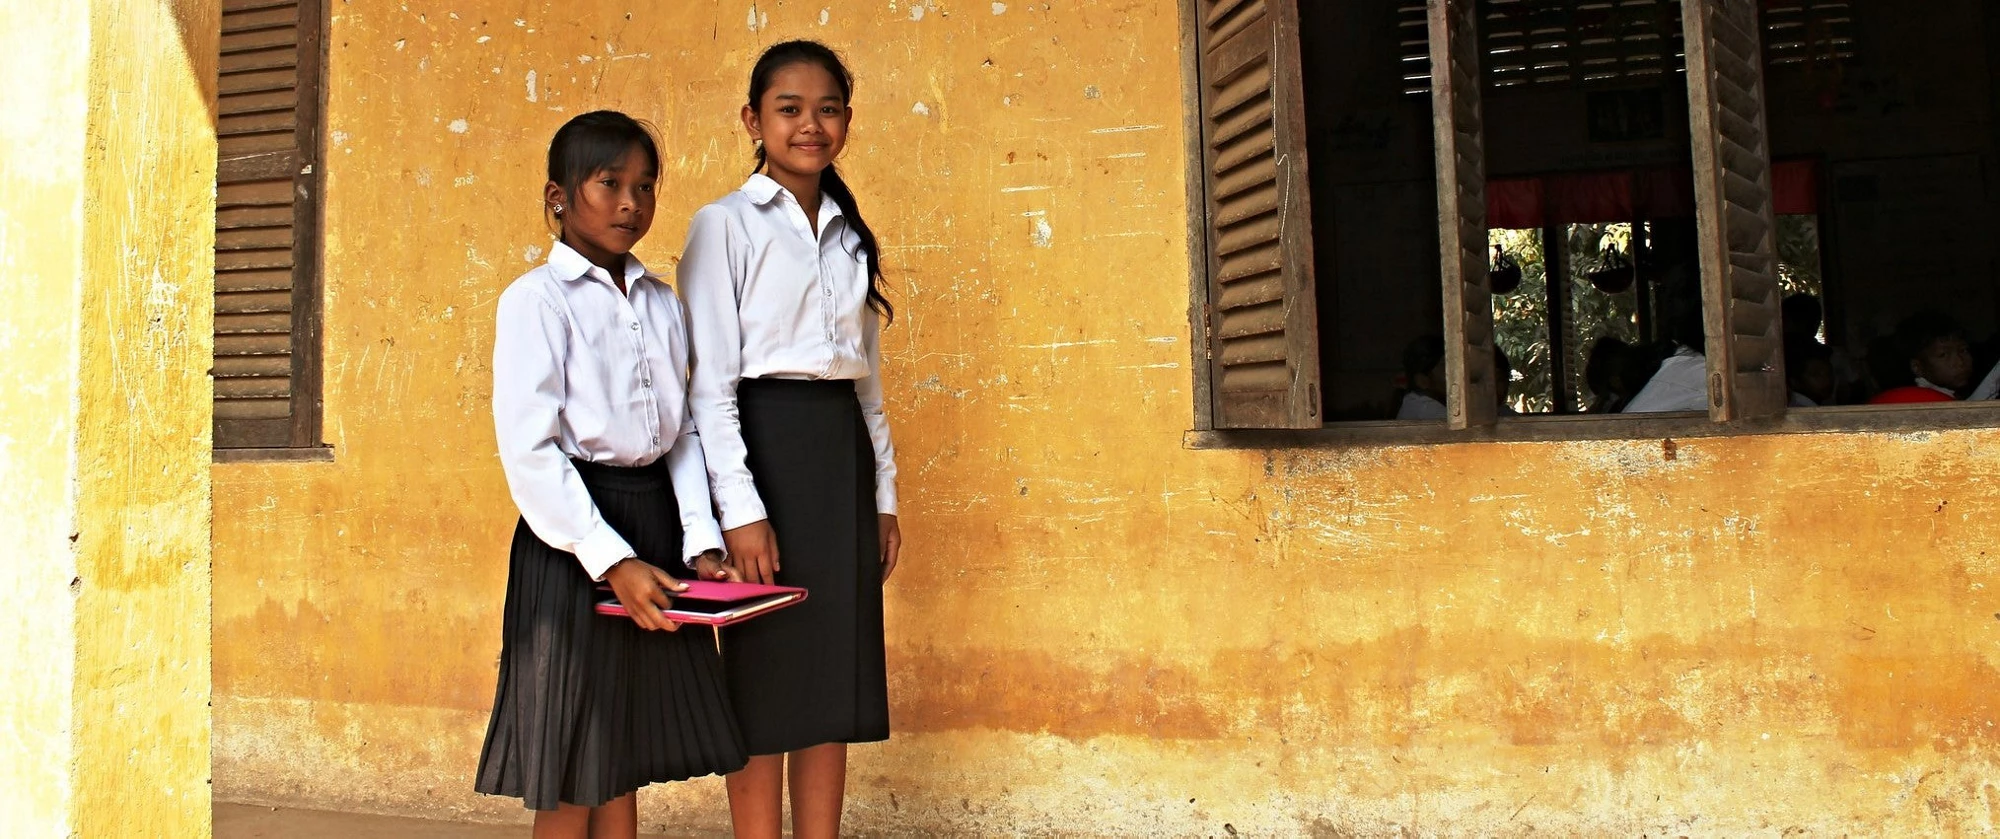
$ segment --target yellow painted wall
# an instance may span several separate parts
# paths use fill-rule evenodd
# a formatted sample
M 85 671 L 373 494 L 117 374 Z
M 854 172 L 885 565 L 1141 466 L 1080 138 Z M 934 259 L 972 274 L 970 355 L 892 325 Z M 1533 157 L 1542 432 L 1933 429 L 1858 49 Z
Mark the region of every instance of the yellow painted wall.
M 98 0 L 91 4 L 90 146 L 86 153 L 82 224 L 86 235 L 81 289 L 79 428 L 76 448 L 78 673 L 76 705 L 79 775 L 92 781 L 77 788 L 76 833 L 81 836 L 201 836 L 210 824 L 210 460 L 215 156 L 215 72 L 220 0 Z
M 216 467 L 216 778 L 222 798 L 437 815 L 518 818 L 517 805 L 468 791 L 492 690 L 510 506 L 491 447 L 487 365 L 494 298 L 546 249 L 537 204 L 547 137 L 570 114 L 621 107 L 663 126 L 666 163 L 660 219 L 640 255 L 664 268 L 693 209 L 740 182 L 750 159 L 734 117 L 757 49 L 784 36 L 818 36 L 846 49 L 858 74 L 857 127 L 845 164 L 884 243 L 902 317 L 885 335 L 886 374 L 903 467 L 906 557 L 889 602 L 895 739 L 855 751 L 849 826 L 872 829 L 1168 834 L 1516 833 L 1975 832 L 1995 829 L 1996 641 L 2000 641 L 1994 431 L 1683 440 L 1670 455 L 1658 440 L 1317 451 L 1191 451 L 1183 116 L 1175 2 L 510 3 L 335 4 L 327 203 L 326 426 L 335 462 Z M 719 783 L 704 780 L 647 796 L 647 821 L 697 829 L 724 825 Z
M 14 648 L 0 665 L 0 834 L 11 836 L 205 836 L 210 822 L 209 421 L 215 149 L 213 77 L 219 12 L 215 0 L 102 0 L 0 7 L 0 126 L 0 356 L 0 518 L 0 528 L 16 541 L 0 580 L 9 592 L 5 636 Z
M 76 520 L 70 482 L 77 413 L 73 396 L 77 374 L 78 320 L 82 258 L 81 199 L 87 106 L 89 7 L 76 3 L 41 10 L 12 2 L 0 6 L 0 79 L 37 78 L 41 84 L 0 84 L 0 164 L 0 298 L 9 301 L 0 316 L 0 400 L 0 532 L 11 534 L 12 561 L 0 562 L 0 581 L 13 607 L 0 612 L 0 633 L 19 653 L 0 657 L 0 802 L 0 832 L 21 836 L 59 836 L 71 819 L 70 784 L 75 608 L 67 588 L 78 564 L 68 537 Z

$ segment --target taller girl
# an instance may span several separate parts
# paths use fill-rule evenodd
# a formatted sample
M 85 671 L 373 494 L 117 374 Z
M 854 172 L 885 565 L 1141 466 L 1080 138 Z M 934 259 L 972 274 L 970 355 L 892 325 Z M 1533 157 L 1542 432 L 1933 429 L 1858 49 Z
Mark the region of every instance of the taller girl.
M 835 167 L 851 122 L 851 77 L 836 55 L 818 42 L 792 41 L 770 47 L 755 65 L 741 119 L 757 148 L 755 172 L 740 189 L 701 209 L 693 219 L 678 277 L 689 308 L 695 361 L 690 397 L 732 563 L 748 580 L 806 587 L 812 595 L 804 604 L 724 631 L 725 669 L 750 763 L 727 782 L 737 837 L 779 837 L 784 784 L 789 774 L 795 837 L 837 836 L 843 800 L 848 743 L 882 741 L 889 736 L 881 593 L 899 553 L 894 461 L 879 376 L 879 322 L 894 315 L 880 288 L 879 245 Z

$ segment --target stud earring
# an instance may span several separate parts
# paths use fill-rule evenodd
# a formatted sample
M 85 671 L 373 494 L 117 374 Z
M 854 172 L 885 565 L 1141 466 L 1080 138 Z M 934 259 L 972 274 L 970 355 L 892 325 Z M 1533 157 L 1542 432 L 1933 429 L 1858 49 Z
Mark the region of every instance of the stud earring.
M 560 203 L 553 205 L 553 213 L 558 216 L 562 215 L 564 211 L 564 206 Z

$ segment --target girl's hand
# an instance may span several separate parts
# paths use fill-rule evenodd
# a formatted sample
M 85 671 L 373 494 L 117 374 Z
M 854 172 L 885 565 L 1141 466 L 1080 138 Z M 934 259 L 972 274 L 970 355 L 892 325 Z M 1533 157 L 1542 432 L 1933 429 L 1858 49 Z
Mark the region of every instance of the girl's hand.
M 733 567 L 725 563 L 723 553 L 717 549 L 702 553 L 696 560 L 696 570 L 699 578 L 705 580 L 736 582 L 742 582 L 742 575 Z
M 666 618 L 660 611 L 672 605 L 666 591 L 684 591 L 687 587 L 658 568 L 636 558 L 628 558 L 616 564 L 605 575 L 605 579 L 633 621 L 643 629 L 672 631 L 679 629 L 679 624 Z
M 739 571 L 742 579 L 749 582 L 765 584 L 776 584 L 775 575 L 781 569 L 774 531 L 766 519 L 723 532 L 730 563 Z
M 881 553 L 882 578 L 885 583 L 896 568 L 898 562 L 901 544 L 900 530 L 897 516 L 893 514 L 879 514 L 879 530 Z

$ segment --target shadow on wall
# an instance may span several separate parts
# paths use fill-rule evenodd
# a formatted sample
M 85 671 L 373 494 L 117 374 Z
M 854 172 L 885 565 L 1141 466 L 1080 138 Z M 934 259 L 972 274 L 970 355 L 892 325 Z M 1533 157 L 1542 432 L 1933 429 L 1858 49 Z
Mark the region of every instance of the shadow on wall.
M 151 0 L 161 17 L 173 20 L 179 38 L 181 66 L 189 69 L 202 95 L 211 130 L 218 125 L 218 75 L 214 68 L 217 34 L 220 29 L 223 0 L 207 3 L 176 2 L 172 0 Z M 131 12 L 116 7 L 120 4 L 107 3 L 116 19 L 108 21 L 108 25 L 117 26 L 132 16 Z M 303 0 L 300 13 L 319 13 L 319 3 L 314 0 Z

